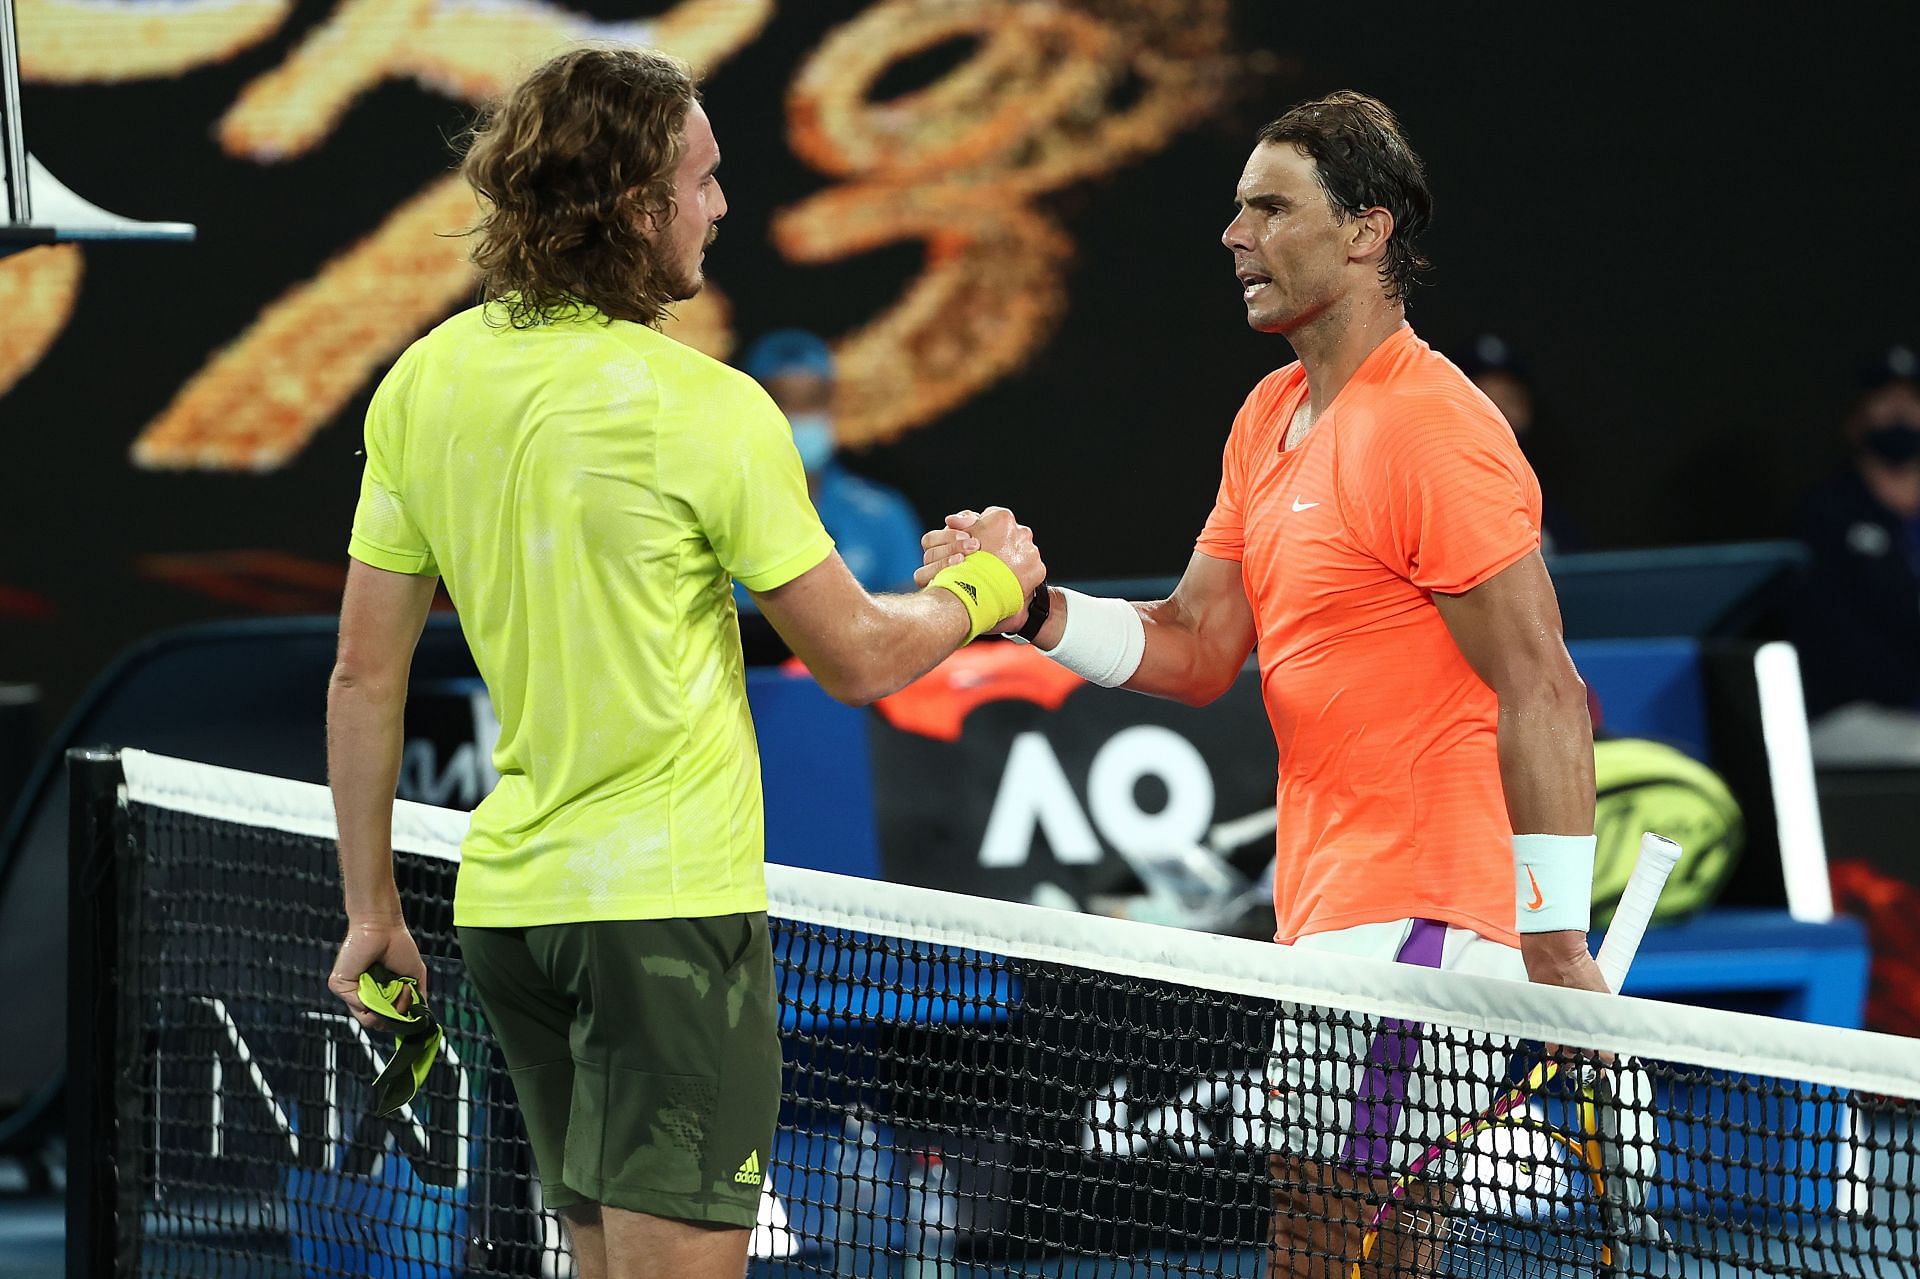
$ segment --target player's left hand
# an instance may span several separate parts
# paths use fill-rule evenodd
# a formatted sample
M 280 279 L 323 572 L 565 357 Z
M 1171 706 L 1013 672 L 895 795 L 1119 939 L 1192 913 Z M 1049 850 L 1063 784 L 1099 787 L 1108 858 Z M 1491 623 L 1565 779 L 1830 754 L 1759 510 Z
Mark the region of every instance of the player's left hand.
M 1569 931 L 1521 934 L 1521 952 L 1531 982 L 1610 993 L 1610 989 L 1588 949 L 1585 933 Z M 1612 1066 L 1613 1054 L 1594 1053 L 1550 1043 L 1545 1046 L 1548 1055 Z
M 399 976 L 413 977 L 418 981 L 422 999 L 426 998 L 427 978 L 424 962 L 404 922 L 390 921 L 356 923 L 350 921 L 348 932 L 339 950 L 327 980 L 329 990 L 345 1003 L 350 1014 L 365 1028 L 376 1031 L 382 1028 L 382 1018 L 365 1007 L 359 996 L 359 977 L 378 962 Z M 408 1002 L 404 992 L 397 1006 L 403 1012 Z
M 1610 993 L 1606 982 L 1588 949 L 1586 935 L 1575 931 L 1521 934 L 1521 952 L 1531 982 Z

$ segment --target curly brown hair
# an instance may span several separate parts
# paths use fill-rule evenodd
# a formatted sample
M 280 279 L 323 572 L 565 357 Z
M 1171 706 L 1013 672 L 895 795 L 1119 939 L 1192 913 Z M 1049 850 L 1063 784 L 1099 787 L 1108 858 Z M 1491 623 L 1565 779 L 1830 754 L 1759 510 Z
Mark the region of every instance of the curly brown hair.
M 655 50 L 589 46 L 559 55 L 537 68 L 473 126 L 460 171 L 483 202 L 472 259 L 483 275 L 483 297 L 504 307 L 513 328 L 526 328 L 595 308 L 606 316 L 651 325 L 663 318 L 673 290 L 644 226 L 664 227 L 675 215 L 673 173 L 684 152 L 686 117 L 700 93 L 687 65 Z
M 1431 222 L 1433 204 L 1422 161 L 1407 141 L 1393 112 L 1377 99 L 1349 89 L 1299 104 L 1260 131 L 1260 144 L 1292 144 L 1314 159 L 1318 181 L 1332 208 L 1344 217 L 1358 217 L 1370 208 L 1386 208 L 1395 219 L 1380 272 L 1388 297 L 1405 300 L 1418 275 L 1431 264 L 1419 251 L 1416 240 Z

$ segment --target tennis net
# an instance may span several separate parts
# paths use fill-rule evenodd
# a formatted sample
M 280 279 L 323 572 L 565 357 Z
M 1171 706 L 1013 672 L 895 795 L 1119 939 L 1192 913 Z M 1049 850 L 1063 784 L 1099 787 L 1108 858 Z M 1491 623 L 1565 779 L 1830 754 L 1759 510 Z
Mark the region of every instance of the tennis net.
M 1920 1045 L 1908 1040 L 1290 951 L 1265 944 L 769 866 L 784 1065 L 779 1133 L 763 1174 L 752 1274 L 961 1279 L 990 1276 L 1761 1275 L 1920 1277 Z M 557 1222 L 543 1211 L 508 1083 L 462 969 L 449 906 L 465 814 L 403 803 L 395 811 L 396 870 L 447 1042 L 411 1109 L 376 1120 L 368 1089 L 389 1045 L 364 1037 L 322 985 L 341 931 L 331 808 L 323 788 L 128 751 L 74 761 L 69 1229 L 76 1273 L 151 1276 L 559 1276 L 572 1273 Z

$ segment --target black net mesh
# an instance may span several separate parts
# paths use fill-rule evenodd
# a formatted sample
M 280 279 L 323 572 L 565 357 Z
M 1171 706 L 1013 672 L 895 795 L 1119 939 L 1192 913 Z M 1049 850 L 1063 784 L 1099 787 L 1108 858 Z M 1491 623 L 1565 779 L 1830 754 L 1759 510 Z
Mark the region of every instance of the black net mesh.
M 778 918 L 772 927 L 785 1064 L 778 1139 L 763 1182 L 752 1274 L 890 1277 L 1252 1275 L 1920 1275 L 1918 1103 L 1787 1079 L 1746 1076 L 1649 1059 L 1575 1063 L 1517 1099 L 1508 1090 L 1532 1076 L 1540 1045 L 1411 1020 L 1374 1017 L 1053 963 Z M 331 841 L 132 804 L 121 870 L 120 1041 L 95 1076 L 113 1089 L 122 1273 L 157 1276 L 570 1275 L 559 1223 L 541 1208 L 511 1090 L 464 974 L 450 919 L 454 863 L 401 853 L 398 874 L 415 935 L 427 957 L 448 1044 L 411 1112 L 383 1122 L 368 1114 L 368 1087 L 386 1048 L 363 1039 L 322 986 L 342 926 Z M 979 902 L 980 937 L 993 937 L 997 903 Z

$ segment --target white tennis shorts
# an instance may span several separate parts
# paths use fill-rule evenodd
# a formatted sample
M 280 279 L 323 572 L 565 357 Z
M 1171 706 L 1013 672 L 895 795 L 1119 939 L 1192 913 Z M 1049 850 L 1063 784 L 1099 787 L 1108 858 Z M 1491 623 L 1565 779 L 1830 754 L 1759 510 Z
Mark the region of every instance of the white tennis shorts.
M 1489 1106 L 1508 1085 L 1506 1047 L 1457 1031 L 1431 1031 L 1417 1022 L 1287 1005 L 1276 1028 L 1267 1074 L 1270 1141 L 1291 1154 L 1370 1176 L 1392 1176 L 1457 1125 Z M 1521 951 L 1468 930 L 1423 918 L 1360 926 L 1306 937 L 1292 943 L 1303 950 L 1389 960 L 1443 970 L 1526 981 Z

